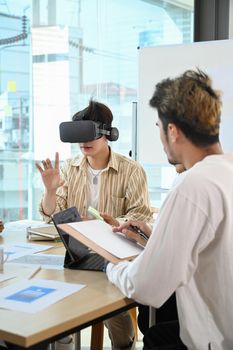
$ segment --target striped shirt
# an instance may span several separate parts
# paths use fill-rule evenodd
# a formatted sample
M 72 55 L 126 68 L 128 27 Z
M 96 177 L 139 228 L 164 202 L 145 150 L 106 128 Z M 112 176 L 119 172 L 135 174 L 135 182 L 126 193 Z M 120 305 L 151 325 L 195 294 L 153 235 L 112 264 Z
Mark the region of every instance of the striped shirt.
M 149 222 L 152 218 L 152 214 L 150 206 L 146 175 L 142 167 L 136 162 L 124 156 L 111 151 L 109 161 L 106 170 L 101 173 L 100 178 L 100 184 L 98 204 L 97 208 L 99 212 L 106 213 L 118 219 L 127 220 L 132 219 L 141 220 Z M 85 156 L 79 156 L 75 158 L 67 160 L 61 169 L 61 176 L 65 181 L 64 185 L 58 188 L 56 195 L 56 208 L 54 213 L 64 210 L 70 207 L 75 206 L 81 216 L 87 217 L 89 193 L 88 170 L 88 162 Z M 50 222 L 50 217 L 43 212 L 42 205 L 40 205 L 40 212 L 46 222 Z

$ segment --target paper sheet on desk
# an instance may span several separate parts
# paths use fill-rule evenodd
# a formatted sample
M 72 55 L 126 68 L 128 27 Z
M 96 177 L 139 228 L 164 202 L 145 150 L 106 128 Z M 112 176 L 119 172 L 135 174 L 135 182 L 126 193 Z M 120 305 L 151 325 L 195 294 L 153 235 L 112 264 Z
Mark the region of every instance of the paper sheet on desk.
M 41 254 L 37 253 L 39 254 L 30 254 L 11 260 L 10 263 L 18 263 L 22 264 L 39 265 L 42 267 L 40 268 L 49 269 L 56 269 L 60 270 L 65 268 L 63 267 L 64 261 L 64 255 L 46 254 Z
M 31 253 L 32 254 L 47 250 L 53 247 L 48 245 L 44 245 L 29 243 L 16 243 L 18 244 L 4 245 L 0 245 L 0 247 L 4 249 L 4 254 L 8 256 L 7 262 L 17 258 L 27 255 Z
M 112 227 L 103 221 L 99 220 L 92 220 L 86 221 L 71 223 L 67 224 L 72 227 L 91 240 L 118 258 L 122 259 L 140 254 L 142 252 L 143 248 L 133 242 L 131 242 L 124 237 L 117 234 L 112 231 Z
M 82 284 L 74 284 L 50 280 L 34 279 L 30 280 L 21 280 L 20 282 L 12 284 L 4 288 L 0 289 L 0 308 L 8 309 L 13 310 L 31 313 L 34 313 L 39 311 L 80 290 L 86 286 Z
M 0 283 L 6 281 L 10 279 L 12 279 L 16 277 L 16 275 L 7 274 L 3 273 L 0 273 Z
M 25 232 L 26 235 L 26 231 L 29 226 L 33 227 L 44 226 L 48 226 L 48 224 L 46 224 L 42 221 L 30 220 L 18 220 L 20 221 L 15 221 L 3 224 L 5 225 L 5 228 L 9 229 L 12 231 L 18 231 Z

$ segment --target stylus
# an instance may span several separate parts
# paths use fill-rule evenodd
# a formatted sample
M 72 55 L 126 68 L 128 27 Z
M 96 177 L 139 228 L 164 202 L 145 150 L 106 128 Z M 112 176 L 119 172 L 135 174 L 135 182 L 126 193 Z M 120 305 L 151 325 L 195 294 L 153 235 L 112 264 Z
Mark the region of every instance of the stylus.
M 148 241 L 149 237 L 138 227 L 134 225 L 130 225 L 130 228 L 135 232 L 141 236 L 144 240 Z

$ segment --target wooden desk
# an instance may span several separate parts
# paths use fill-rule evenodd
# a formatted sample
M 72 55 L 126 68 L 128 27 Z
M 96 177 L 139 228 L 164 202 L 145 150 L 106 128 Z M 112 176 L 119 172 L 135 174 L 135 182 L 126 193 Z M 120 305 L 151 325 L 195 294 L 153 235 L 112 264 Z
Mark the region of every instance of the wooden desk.
M 84 284 L 87 286 L 80 291 L 52 305 L 39 313 L 31 314 L 15 311 L 0 309 L 0 338 L 18 346 L 18 349 L 44 349 L 43 342 L 48 343 L 61 337 L 80 330 L 101 321 L 130 308 L 134 307 L 137 304 L 132 300 L 125 298 L 119 290 L 108 281 L 105 274 L 101 272 L 84 271 L 74 270 L 41 270 L 35 277 L 67 282 Z M 5 243 L 11 243 L 19 241 L 23 234 L 15 232 L 14 234 L 6 230 L 0 240 L 0 244 Z M 20 271 L 20 264 L 5 264 L 4 270 L 8 273 L 16 271 Z M 56 242 L 53 252 L 61 253 L 61 244 Z M 13 281 L 0 284 L 4 287 Z M 39 347 L 34 347 L 37 343 Z M 50 249 L 47 253 L 51 253 Z

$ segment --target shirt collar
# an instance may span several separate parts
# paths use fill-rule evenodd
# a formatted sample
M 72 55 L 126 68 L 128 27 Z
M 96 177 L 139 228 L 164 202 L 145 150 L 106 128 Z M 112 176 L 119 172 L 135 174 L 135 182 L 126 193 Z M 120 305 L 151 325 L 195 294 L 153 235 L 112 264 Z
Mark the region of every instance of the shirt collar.
M 73 158 L 71 162 L 71 166 L 79 167 L 82 170 L 87 170 L 88 166 L 87 157 L 85 156 L 78 156 L 74 158 Z M 108 164 L 106 168 L 107 170 L 110 168 L 115 169 L 113 170 L 118 171 L 119 166 L 117 158 L 117 154 L 110 149 L 110 156 Z
M 119 161 L 117 159 L 117 154 L 111 150 L 111 147 L 110 149 L 110 156 L 108 166 L 108 168 L 111 168 L 118 172 L 119 165 Z

